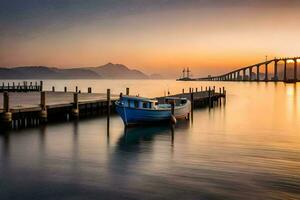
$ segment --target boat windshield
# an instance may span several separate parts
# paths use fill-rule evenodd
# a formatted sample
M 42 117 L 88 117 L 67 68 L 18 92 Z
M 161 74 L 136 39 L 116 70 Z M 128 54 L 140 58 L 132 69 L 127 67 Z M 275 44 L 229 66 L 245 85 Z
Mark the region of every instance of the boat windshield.
M 157 104 L 157 101 L 145 98 L 133 97 L 132 98 L 128 97 L 124 97 L 120 99 L 120 101 L 123 105 L 127 107 L 134 108 L 151 109 L 155 109 Z

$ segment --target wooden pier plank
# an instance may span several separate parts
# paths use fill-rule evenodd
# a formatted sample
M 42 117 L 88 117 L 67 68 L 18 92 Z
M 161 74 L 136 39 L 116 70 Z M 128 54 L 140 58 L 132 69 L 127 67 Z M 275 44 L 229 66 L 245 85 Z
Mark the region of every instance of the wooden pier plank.
M 40 92 L 22 93 L 17 93 L 13 92 L 15 93 L 9 93 L 10 99 L 10 109 L 14 112 L 19 112 L 23 110 L 26 111 L 34 110 L 35 111 L 40 109 Z M 73 102 L 73 92 L 46 92 L 46 102 L 47 108 L 58 108 L 60 107 L 71 106 Z M 106 101 L 106 94 L 104 93 L 80 93 L 79 96 L 79 104 L 91 103 L 102 102 Z M 0 97 L 0 112 L 4 111 L 3 110 L 3 97 Z M 111 95 L 111 99 L 114 101 L 119 98 L 119 95 Z

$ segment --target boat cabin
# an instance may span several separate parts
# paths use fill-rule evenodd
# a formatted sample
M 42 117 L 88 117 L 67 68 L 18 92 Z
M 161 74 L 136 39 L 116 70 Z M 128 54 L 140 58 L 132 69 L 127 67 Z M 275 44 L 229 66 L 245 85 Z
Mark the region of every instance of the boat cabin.
M 141 109 L 156 109 L 158 104 L 157 100 L 154 100 L 140 97 L 132 96 L 122 96 L 120 99 L 120 103 L 124 105 L 125 107 Z

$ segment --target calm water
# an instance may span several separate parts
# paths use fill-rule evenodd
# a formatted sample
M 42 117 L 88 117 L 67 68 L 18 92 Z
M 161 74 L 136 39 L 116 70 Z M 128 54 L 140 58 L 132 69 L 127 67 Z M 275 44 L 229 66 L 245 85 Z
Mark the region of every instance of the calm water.
M 61 91 L 66 84 L 70 89 L 78 85 L 83 92 L 91 85 L 96 92 L 105 92 L 106 88 L 111 88 L 114 93 L 124 92 L 126 87 L 130 87 L 130 92 L 150 96 L 162 96 L 168 89 L 171 93 L 180 92 L 182 88 L 208 86 L 225 86 L 228 94 L 226 105 L 212 109 L 195 110 L 193 123 L 182 121 L 176 125 L 173 141 L 170 128 L 166 126 L 130 128 L 125 132 L 121 119 L 117 116 L 112 116 L 109 134 L 106 125 L 106 118 L 102 117 L 75 122 L 67 122 L 39 128 L 21 130 L 0 136 L 0 199 L 140 199 L 300 199 L 300 84 L 294 85 L 267 83 L 249 83 L 177 82 L 169 80 L 145 81 L 105 81 L 83 80 L 81 81 L 45 81 L 45 88 L 50 89 L 53 85 Z

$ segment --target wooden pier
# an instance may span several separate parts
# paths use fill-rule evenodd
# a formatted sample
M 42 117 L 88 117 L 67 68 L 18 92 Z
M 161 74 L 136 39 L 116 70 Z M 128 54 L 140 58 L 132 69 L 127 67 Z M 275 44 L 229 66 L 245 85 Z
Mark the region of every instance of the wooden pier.
M 0 86 L 0 92 L 33 92 L 42 91 L 43 89 L 43 81 L 40 81 L 38 85 L 38 82 L 31 82 L 23 81 L 22 83 L 18 82 L 18 83 L 13 82 L 11 85 L 8 83 L 5 84 L 3 81 L 1 85 Z
M 110 89 L 107 89 L 106 93 L 91 93 L 92 89 L 88 88 L 88 93 L 67 92 L 66 88 L 63 92 L 48 91 L 32 92 L 28 93 L 24 92 L 6 92 L 2 93 L 4 98 L 0 98 L 0 130 L 4 128 L 15 129 L 30 127 L 35 127 L 48 122 L 65 121 L 81 118 L 100 115 L 106 115 L 109 123 L 109 118 L 111 113 L 114 113 L 114 103 L 119 97 L 119 95 L 114 95 L 110 93 Z M 181 92 L 183 93 L 167 96 L 170 97 L 184 97 L 191 100 L 193 108 L 208 106 L 212 106 L 217 102 L 221 102 L 221 99 L 226 97 L 226 92 L 224 88 L 216 92 L 214 87 L 210 88 L 206 88 L 206 90 L 202 91 L 195 88 L 190 88 L 188 93 Z M 163 97 L 157 97 L 159 102 L 164 102 L 165 96 Z M 126 94 L 129 95 L 129 88 L 126 88 Z

